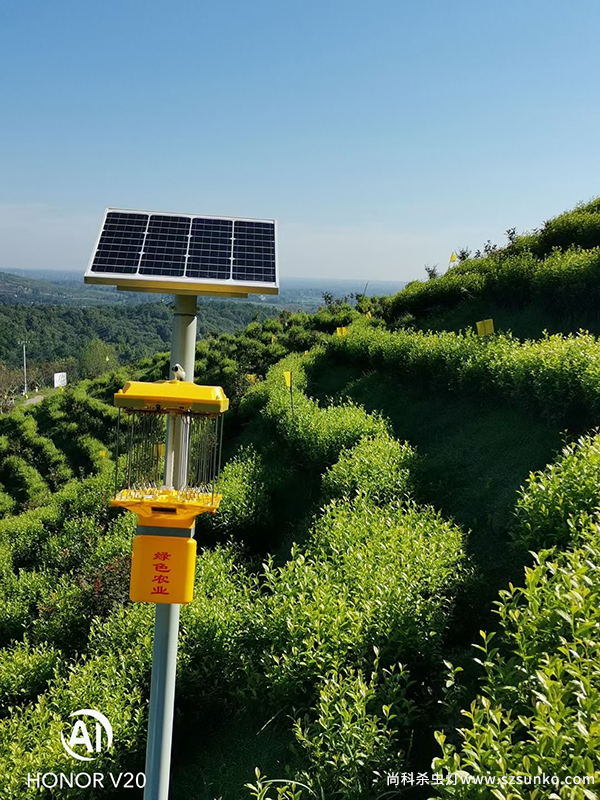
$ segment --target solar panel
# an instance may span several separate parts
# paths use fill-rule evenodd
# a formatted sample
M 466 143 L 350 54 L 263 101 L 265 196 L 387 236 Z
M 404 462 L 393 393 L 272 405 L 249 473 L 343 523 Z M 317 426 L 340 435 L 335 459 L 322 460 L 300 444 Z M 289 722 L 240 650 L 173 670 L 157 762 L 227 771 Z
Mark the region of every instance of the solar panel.
M 84 278 L 85 282 L 115 285 L 122 289 L 178 293 L 244 296 L 250 293 L 278 294 L 278 279 L 276 261 L 276 224 L 274 220 L 227 218 L 165 212 L 149 212 L 110 208 L 106 210 L 99 237 Z

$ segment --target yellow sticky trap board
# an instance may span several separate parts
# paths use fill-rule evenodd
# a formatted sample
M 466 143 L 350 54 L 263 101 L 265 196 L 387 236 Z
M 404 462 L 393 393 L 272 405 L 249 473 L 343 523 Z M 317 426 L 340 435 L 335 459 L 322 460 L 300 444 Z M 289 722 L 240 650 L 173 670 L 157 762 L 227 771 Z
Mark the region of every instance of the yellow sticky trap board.
M 133 602 L 142 602 L 166 604 L 184 604 L 192 602 L 196 553 L 196 539 L 177 536 L 138 535 L 134 538 L 131 570 L 130 597 Z
M 493 319 L 488 319 L 481 321 L 477 321 L 476 325 L 477 327 L 477 335 L 481 336 L 494 334 L 494 326 Z
M 286 386 L 289 388 L 291 387 L 292 379 L 292 372 L 290 371 L 284 371 L 284 373 L 283 373 Z
M 348 328 L 346 326 L 342 327 L 338 327 L 336 328 L 336 332 L 338 336 L 346 336 L 348 332 Z
M 369 319 L 373 318 L 372 317 L 372 314 L 370 310 L 366 312 L 365 317 Z

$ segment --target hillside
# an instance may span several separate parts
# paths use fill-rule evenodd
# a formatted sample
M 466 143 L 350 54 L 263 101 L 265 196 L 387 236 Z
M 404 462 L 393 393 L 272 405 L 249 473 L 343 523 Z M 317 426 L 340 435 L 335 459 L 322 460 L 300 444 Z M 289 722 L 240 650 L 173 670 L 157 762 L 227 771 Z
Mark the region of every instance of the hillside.
M 502 249 L 488 243 L 483 254 L 479 251 L 473 257 L 466 248 L 458 251 L 462 259 L 442 276 L 428 281 L 413 281 L 402 291 L 392 297 L 382 298 L 377 310 L 391 327 L 412 327 L 425 330 L 459 330 L 473 327 L 475 320 L 492 317 L 498 332 L 510 332 L 521 338 L 535 338 L 544 330 L 553 333 L 566 333 L 583 328 L 595 334 L 600 333 L 600 315 L 598 302 L 600 295 L 600 201 L 596 199 L 545 222 L 537 232 L 518 236 L 514 230 L 508 231 L 510 243 Z
M 132 363 L 169 346 L 172 323 L 172 310 L 169 303 L 145 303 L 128 306 L 75 307 L 65 306 L 0 306 L 0 361 L 10 367 L 19 367 L 22 362 L 22 352 L 17 343 L 25 337 L 28 341 L 28 358 L 35 363 L 64 360 L 71 358 L 78 360 L 85 347 L 91 340 L 98 339 L 112 346 L 120 363 Z M 275 314 L 274 309 L 250 303 L 237 303 L 225 301 L 199 303 L 198 336 L 224 332 L 232 333 L 243 328 L 253 319 L 263 320 Z
M 393 297 L 357 297 L 355 306 L 332 301 L 316 314 L 282 312 L 275 318 L 251 322 L 243 331 L 206 337 L 196 345 L 196 381 L 223 385 L 229 397 L 220 511 L 197 519 L 198 554 L 194 601 L 182 609 L 172 795 L 175 800 L 276 800 L 372 800 L 387 797 L 423 797 L 490 798 L 490 787 L 447 782 L 449 774 L 520 778 L 509 791 L 500 783 L 493 796 L 508 800 L 551 797 L 531 786 L 543 774 L 557 777 L 556 798 L 597 799 L 600 702 L 600 439 L 594 427 L 600 414 L 600 348 L 595 329 L 600 258 L 600 203 L 593 201 L 480 258 L 465 258 L 444 276 L 412 284 Z M 136 365 L 80 384 L 28 408 L 0 416 L 0 543 L 3 575 L 0 626 L 0 795 L 10 800 L 38 796 L 23 785 L 23 774 L 68 768 L 58 733 L 73 708 L 101 708 L 114 725 L 114 749 L 97 757 L 95 769 L 143 769 L 150 673 L 152 608 L 127 601 L 129 561 L 135 518 L 106 505 L 114 486 L 114 410 L 110 395 L 130 377 L 151 381 L 167 377 L 168 354 L 156 353 Z M 473 323 L 492 315 L 497 334 L 478 338 Z M 566 782 L 575 775 L 595 780 L 587 785 Z M 284 370 L 293 372 L 292 390 L 285 385 Z M 57 798 L 77 797 L 75 790 L 63 789 Z

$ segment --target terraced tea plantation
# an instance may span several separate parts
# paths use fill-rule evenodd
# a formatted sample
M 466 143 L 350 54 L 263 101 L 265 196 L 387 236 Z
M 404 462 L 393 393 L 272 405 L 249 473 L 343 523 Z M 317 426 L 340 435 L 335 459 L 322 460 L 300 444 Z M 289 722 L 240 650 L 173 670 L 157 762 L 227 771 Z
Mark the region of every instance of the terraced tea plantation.
M 600 280 L 600 203 L 594 202 L 552 220 L 538 233 L 521 237 L 482 258 L 466 258 L 441 278 L 413 283 L 393 298 L 358 298 L 355 306 L 333 302 L 316 314 L 287 314 L 197 344 L 196 381 L 223 385 L 233 404 L 227 417 L 221 510 L 199 518 L 195 599 L 182 609 L 172 790 L 174 800 L 434 798 L 600 798 L 600 461 L 600 353 L 597 290 Z M 168 355 L 159 354 L 139 364 L 135 374 L 114 373 L 0 417 L 0 592 L 0 796 L 9 800 L 41 796 L 80 799 L 82 789 L 39 790 L 26 784 L 26 774 L 73 771 L 59 734 L 73 709 L 100 708 L 114 726 L 114 747 L 95 758 L 95 771 L 143 771 L 154 610 L 128 601 L 129 559 L 136 518 L 107 505 L 114 486 L 114 410 L 109 399 L 128 377 L 155 380 L 167 377 Z M 496 335 L 477 337 L 474 322 L 490 317 L 496 322 Z M 114 790 L 113 796 L 135 797 L 139 790 Z M 85 796 L 109 797 L 106 789 Z

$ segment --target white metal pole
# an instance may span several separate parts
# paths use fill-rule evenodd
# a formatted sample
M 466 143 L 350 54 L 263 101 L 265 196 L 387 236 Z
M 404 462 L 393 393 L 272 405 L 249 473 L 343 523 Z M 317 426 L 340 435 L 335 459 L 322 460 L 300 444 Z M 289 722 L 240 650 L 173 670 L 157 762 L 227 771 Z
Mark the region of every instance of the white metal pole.
M 145 772 L 146 778 L 144 800 L 168 800 L 171 756 L 176 670 L 180 606 L 176 604 L 156 604 L 148 735 Z M 171 350 L 171 370 L 178 363 L 186 372 L 186 381 L 192 382 L 194 378 L 196 331 L 196 316 L 197 302 L 195 296 L 176 295 Z M 188 442 L 186 438 L 189 430 L 179 417 L 172 417 L 169 421 L 165 451 L 165 484 L 177 488 L 183 488 L 186 479 L 187 465 L 181 454 L 187 453 Z M 189 531 L 173 529 L 158 529 L 156 533 L 189 536 Z M 148 528 L 144 528 L 144 534 L 152 531 Z
M 27 375 L 26 352 L 26 347 L 27 341 L 22 341 L 21 343 L 23 347 L 23 362 L 24 384 L 24 396 L 27 396 Z

